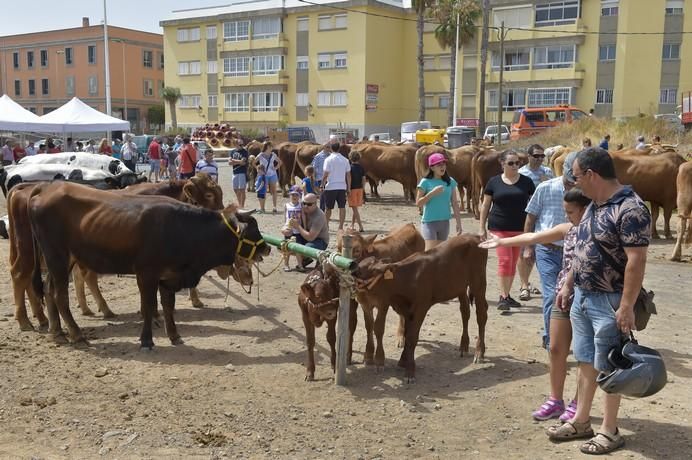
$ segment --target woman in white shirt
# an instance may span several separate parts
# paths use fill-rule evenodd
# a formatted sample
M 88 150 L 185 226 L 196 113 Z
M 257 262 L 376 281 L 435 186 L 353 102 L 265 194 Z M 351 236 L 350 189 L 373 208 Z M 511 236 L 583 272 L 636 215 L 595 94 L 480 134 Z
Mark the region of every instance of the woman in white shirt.
M 272 196 L 273 209 L 273 213 L 277 214 L 277 197 L 278 171 L 281 166 L 281 162 L 276 153 L 273 152 L 273 144 L 269 141 L 265 141 L 262 145 L 262 151 L 257 159 L 259 164 L 263 165 L 265 168 L 265 175 L 269 190 Z

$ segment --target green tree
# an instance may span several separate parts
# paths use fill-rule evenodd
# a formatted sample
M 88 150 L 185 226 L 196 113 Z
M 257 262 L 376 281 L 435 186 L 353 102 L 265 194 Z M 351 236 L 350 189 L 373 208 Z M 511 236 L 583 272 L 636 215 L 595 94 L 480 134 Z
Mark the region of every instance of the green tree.
M 425 120 L 425 94 L 424 71 L 424 62 L 423 55 L 424 47 L 423 43 L 425 18 L 427 10 L 438 0 L 413 0 L 412 5 L 417 15 L 417 36 L 418 40 L 417 45 L 418 84 L 418 94 L 419 104 L 418 121 L 422 121 Z
M 162 89 L 162 99 L 168 103 L 171 115 L 171 128 L 175 131 L 177 128 L 177 124 L 176 105 L 179 99 L 182 97 L 180 89 L 175 87 L 168 87 L 168 86 Z
M 457 45 L 457 20 L 459 25 L 459 47 L 471 41 L 476 36 L 476 24 L 482 13 L 479 0 L 440 0 L 431 9 L 431 16 L 439 23 L 434 32 L 436 39 L 442 48 L 451 48 L 451 60 L 448 114 L 448 126 L 452 126 L 454 122 L 453 118 L 454 110 L 454 97 L 457 89 L 455 80 L 457 65 L 458 50 Z
M 163 104 L 158 104 L 148 108 L 147 115 L 148 120 L 150 125 L 158 125 L 160 128 L 165 122 L 165 110 Z

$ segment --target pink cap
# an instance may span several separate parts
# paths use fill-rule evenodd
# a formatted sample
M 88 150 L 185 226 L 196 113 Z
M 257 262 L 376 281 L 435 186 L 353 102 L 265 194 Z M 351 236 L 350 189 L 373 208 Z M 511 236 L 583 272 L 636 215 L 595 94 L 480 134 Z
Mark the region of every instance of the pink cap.
M 443 154 L 439 153 L 434 153 L 428 157 L 428 166 L 430 166 L 431 167 L 441 163 L 446 163 L 446 159 Z

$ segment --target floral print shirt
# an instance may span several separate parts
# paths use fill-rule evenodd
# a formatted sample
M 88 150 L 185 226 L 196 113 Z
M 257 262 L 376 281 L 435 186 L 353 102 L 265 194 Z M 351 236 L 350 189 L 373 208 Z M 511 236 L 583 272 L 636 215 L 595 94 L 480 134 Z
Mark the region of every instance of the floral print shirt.
M 574 251 L 577 238 L 577 226 L 573 226 L 566 234 L 563 241 L 562 268 L 558 275 L 555 293 L 557 295 L 564 284 L 566 278 L 573 265 Z M 573 292 L 568 299 L 563 302 L 563 307 L 568 310 L 571 306 L 573 298 Z

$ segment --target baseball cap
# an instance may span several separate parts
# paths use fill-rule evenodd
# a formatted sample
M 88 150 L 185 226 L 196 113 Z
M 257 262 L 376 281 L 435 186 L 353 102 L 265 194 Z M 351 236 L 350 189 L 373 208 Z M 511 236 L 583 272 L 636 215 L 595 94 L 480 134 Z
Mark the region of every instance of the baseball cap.
M 289 189 L 289 194 L 296 194 L 300 195 L 302 194 L 302 190 L 299 186 L 295 185 Z
M 576 152 L 569 153 L 566 158 L 563 167 L 563 176 L 568 182 L 572 184 L 576 184 L 576 178 L 573 172 L 573 164 L 579 152 L 575 151 Z
M 431 167 L 441 163 L 446 163 L 446 159 L 443 154 L 439 153 L 434 153 L 428 157 L 428 166 L 430 166 Z

